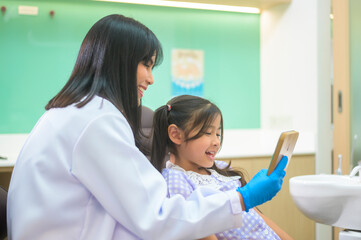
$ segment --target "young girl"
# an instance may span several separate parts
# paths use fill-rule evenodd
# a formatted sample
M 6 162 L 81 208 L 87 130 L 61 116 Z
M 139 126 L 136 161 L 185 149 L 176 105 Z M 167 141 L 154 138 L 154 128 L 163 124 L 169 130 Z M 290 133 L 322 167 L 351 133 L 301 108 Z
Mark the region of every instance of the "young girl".
M 246 185 L 242 172 L 230 168 L 230 164 L 215 160 L 215 157 L 221 146 L 223 137 L 223 122 L 222 115 L 218 107 L 209 101 L 199 97 L 183 95 L 174 98 L 168 102 L 168 104 L 157 109 L 154 114 L 153 131 L 153 141 L 151 161 L 154 166 L 162 173 L 168 184 L 168 198 L 180 193 L 186 200 L 194 190 L 200 186 L 207 186 L 224 191 Z M 281 239 L 291 239 L 285 232 L 255 209 L 251 209 L 247 212 L 243 212 L 243 222 L 242 227 L 233 229 L 210 236 L 204 239 Z M 172 160 L 165 162 L 165 158 L 167 151 L 172 154 Z

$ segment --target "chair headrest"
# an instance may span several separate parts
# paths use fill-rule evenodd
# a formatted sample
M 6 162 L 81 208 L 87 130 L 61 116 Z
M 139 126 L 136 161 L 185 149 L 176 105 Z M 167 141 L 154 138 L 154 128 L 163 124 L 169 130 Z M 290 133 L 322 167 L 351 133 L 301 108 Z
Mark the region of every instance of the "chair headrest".
M 141 127 L 144 128 L 150 128 L 152 127 L 154 111 L 149 108 L 145 106 L 142 106 L 141 121 Z
M 141 117 L 141 129 L 145 136 L 141 136 L 141 144 L 143 145 L 145 152 L 143 152 L 148 158 L 150 157 L 149 155 L 151 151 L 152 143 L 151 128 L 152 130 L 153 118 L 154 112 L 150 108 L 143 106 L 142 107 L 141 112 L 142 110 Z

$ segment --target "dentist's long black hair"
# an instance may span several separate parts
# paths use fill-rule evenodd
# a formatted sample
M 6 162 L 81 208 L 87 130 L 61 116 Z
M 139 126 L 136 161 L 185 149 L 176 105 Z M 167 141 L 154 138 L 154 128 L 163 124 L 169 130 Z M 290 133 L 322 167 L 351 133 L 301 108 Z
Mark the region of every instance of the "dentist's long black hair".
M 94 24 L 87 34 L 83 41 L 72 73 L 68 81 L 61 91 L 53 98 L 49 102 L 44 109 L 48 110 L 54 108 L 62 108 L 75 103 L 79 109 L 91 101 L 94 96 L 98 95 L 108 100 L 113 104 L 121 111 L 128 121 L 132 129 L 138 147 L 143 150 L 140 141 L 141 132 L 140 127 L 141 112 L 138 103 L 137 80 L 137 67 L 140 62 L 148 63 L 155 54 L 155 66 L 161 63 L 163 55 L 161 44 L 152 31 L 136 20 L 120 15 L 115 14 L 104 17 Z
M 160 172 L 165 168 L 166 160 L 166 155 L 168 152 L 178 157 L 178 153 L 175 144 L 170 139 L 168 133 L 168 126 L 174 124 L 184 132 L 187 142 L 197 139 L 203 136 L 214 120 L 217 116 L 221 116 L 221 128 L 220 145 L 222 145 L 223 139 L 223 118 L 220 109 L 214 104 L 208 100 L 200 97 L 188 95 L 182 95 L 173 98 L 165 105 L 162 106 L 157 109 L 154 114 L 152 131 L 153 137 L 151 156 L 151 162 L 156 169 Z M 226 176 L 241 176 L 240 180 L 243 187 L 246 183 L 243 172 L 242 171 L 230 168 L 231 163 L 230 162 L 226 168 L 218 168 L 215 163 L 211 168 L 218 172 L 220 174 Z M 197 128 L 198 130 L 197 134 L 189 138 L 190 133 Z

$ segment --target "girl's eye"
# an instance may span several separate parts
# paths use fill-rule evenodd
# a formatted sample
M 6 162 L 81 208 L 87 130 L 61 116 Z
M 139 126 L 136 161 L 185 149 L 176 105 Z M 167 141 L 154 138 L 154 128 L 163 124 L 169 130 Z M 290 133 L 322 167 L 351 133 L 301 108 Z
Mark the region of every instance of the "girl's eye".
M 203 134 L 210 135 L 211 135 L 211 132 L 206 132 Z

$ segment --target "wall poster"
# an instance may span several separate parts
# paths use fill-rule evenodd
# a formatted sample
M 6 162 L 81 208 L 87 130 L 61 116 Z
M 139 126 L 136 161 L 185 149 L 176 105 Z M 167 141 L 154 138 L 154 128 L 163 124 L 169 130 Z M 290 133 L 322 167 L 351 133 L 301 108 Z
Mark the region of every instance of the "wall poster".
M 172 52 L 171 64 L 172 90 L 172 96 L 175 96 L 185 94 L 198 96 L 203 97 L 203 88 L 204 84 L 203 80 L 204 76 L 204 50 L 177 49 L 173 49 Z

